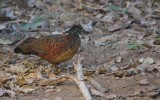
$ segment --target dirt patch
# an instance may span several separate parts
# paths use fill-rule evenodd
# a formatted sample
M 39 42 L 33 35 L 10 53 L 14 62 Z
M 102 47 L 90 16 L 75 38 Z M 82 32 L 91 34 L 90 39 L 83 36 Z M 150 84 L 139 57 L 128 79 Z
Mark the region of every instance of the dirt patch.
M 25 2 L 25 9 L 22 9 L 23 2 L 24 0 L 19 3 L 10 0 L 1 3 L 5 5 L 1 11 L 5 11 L 7 15 L 1 16 L 0 14 L 0 21 L 4 22 L 0 24 L 0 66 L 0 97 L 1 100 L 68 100 L 84 100 L 83 96 L 74 82 L 69 81 L 53 86 L 38 86 L 33 82 L 38 79 L 36 71 L 42 66 L 42 73 L 44 74 L 46 70 L 51 64 L 34 55 L 27 55 L 12 53 L 14 55 L 8 59 L 7 58 L 12 50 L 16 47 L 16 44 L 27 36 L 38 37 L 62 32 L 74 24 L 81 24 L 87 33 L 80 35 L 81 41 L 81 45 L 79 50 L 75 56 L 70 60 L 59 64 L 62 69 L 62 74 L 70 73 L 75 76 L 75 72 L 73 68 L 73 62 L 77 62 L 77 54 L 80 54 L 84 59 L 82 62 L 83 68 L 88 71 L 92 71 L 92 73 L 86 75 L 86 83 L 90 88 L 92 85 L 89 79 L 93 78 L 101 85 L 109 91 L 99 94 L 92 95 L 94 100 L 137 100 L 159 100 L 160 88 L 160 47 L 159 15 L 159 2 L 148 0 L 148 3 L 144 0 L 127 2 L 122 0 L 124 2 L 118 2 L 110 0 L 98 0 L 100 1 L 90 0 L 82 1 L 80 0 L 72 2 L 71 0 L 67 1 L 60 1 L 56 0 L 54 1 L 46 0 L 31 2 L 33 0 L 28 0 L 28 3 Z M 22 87 L 32 88 L 29 92 Z M 12 90 L 8 93 L 3 93 L 3 90 Z M 27 75 L 34 79 L 25 79 Z M 8 4 L 12 2 L 12 6 Z

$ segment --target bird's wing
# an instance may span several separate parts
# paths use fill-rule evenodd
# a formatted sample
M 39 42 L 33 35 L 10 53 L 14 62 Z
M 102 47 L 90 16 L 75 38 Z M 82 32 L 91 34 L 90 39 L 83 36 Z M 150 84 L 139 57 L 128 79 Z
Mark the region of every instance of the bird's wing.
M 32 49 L 33 54 L 37 55 L 40 54 L 47 55 L 49 53 L 46 51 L 41 49 L 35 48 Z
M 65 35 L 61 34 L 62 35 L 57 34 L 59 35 L 50 35 L 42 37 L 36 39 L 36 41 L 34 41 L 34 46 L 32 46 L 32 52 L 37 55 L 41 54 L 42 55 L 47 55 L 51 50 L 53 53 L 57 53 L 55 52 L 60 53 L 57 51 L 61 50 L 63 51 L 63 50 L 68 48 L 67 46 L 68 42 L 67 44 L 67 39 L 65 39 Z M 65 46 L 67 48 L 61 48 Z M 58 49 L 60 50 L 57 50 Z

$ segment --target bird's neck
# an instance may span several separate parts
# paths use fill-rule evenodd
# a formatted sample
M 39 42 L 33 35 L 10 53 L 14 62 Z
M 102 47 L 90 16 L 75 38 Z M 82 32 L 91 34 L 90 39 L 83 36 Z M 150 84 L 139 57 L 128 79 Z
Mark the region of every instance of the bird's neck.
M 64 33 L 68 33 L 68 35 L 79 35 L 80 32 L 75 29 L 70 29 Z

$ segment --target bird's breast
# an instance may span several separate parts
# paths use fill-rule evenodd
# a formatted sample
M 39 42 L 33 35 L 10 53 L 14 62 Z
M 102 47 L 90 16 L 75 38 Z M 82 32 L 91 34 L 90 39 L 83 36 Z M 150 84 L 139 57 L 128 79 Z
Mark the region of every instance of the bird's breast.
M 57 41 L 53 39 L 54 40 L 49 40 L 51 41 L 43 44 L 45 45 L 41 45 L 47 53 L 48 54 L 41 54 L 41 53 L 37 55 L 44 59 L 50 62 L 51 63 L 58 64 L 58 63 L 66 61 L 72 58 L 78 50 L 80 46 L 81 42 L 80 41 L 79 35 L 78 37 L 76 36 L 68 36 L 70 37 L 64 36 L 66 37 L 61 37 L 61 41 Z

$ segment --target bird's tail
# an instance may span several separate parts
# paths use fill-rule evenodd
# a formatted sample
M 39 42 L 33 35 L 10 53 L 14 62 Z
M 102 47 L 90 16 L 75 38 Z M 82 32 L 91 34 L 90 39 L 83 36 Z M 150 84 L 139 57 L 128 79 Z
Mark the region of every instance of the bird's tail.
M 18 53 L 29 54 L 31 50 L 30 47 L 30 46 L 32 42 L 33 41 L 37 38 L 32 37 L 28 37 L 27 39 L 20 41 L 20 42 L 16 47 L 14 50 L 15 53 Z

